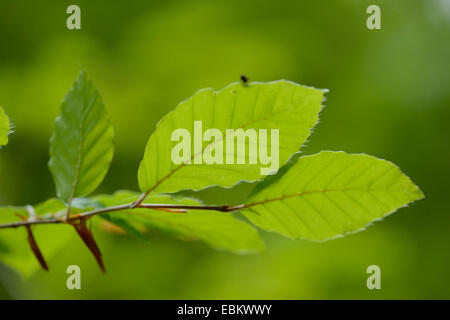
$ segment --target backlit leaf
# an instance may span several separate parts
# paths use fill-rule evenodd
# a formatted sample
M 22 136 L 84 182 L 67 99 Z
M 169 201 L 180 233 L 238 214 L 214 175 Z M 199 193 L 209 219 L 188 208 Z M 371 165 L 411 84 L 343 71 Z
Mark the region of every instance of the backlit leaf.
M 10 121 L 2 107 L 0 107 L 0 146 L 3 146 L 7 145 L 8 141 L 8 136 L 11 132 L 11 128 Z
M 276 82 L 243 84 L 234 83 L 219 91 L 208 89 L 201 90 L 193 96 L 179 104 L 174 111 L 168 114 L 160 121 L 148 142 L 138 175 L 140 188 L 143 192 L 156 191 L 169 193 L 185 189 L 197 190 L 214 185 L 229 187 L 242 180 L 253 181 L 263 178 L 262 170 L 269 170 L 268 165 L 261 163 L 261 157 L 257 157 L 256 164 L 249 164 L 249 148 L 255 146 L 255 140 L 251 143 L 245 138 L 246 156 L 227 152 L 234 164 L 230 164 L 227 160 L 226 146 L 233 137 L 226 129 L 241 130 L 255 129 L 259 133 L 258 129 L 268 129 L 267 142 L 261 142 L 258 136 L 259 151 L 267 146 L 267 152 L 271 155 L 271 129 L 279 130 L 279 145 L 273 145 L 279 152 L 279 166 L 284 164 L 294 152 L 298 151 L 309 135 L 318 118 L 325 91 L 299 85 L 289 81 L 281 80 Z M 180 143 L 176 140 L 171 142 L 171 137 L 176 129 L 186 129 L 191 134 L 191 159 L 180 164 L 175 164 L 171 157 L 173 147 Z M 196 151 L 194 145 L 194 121 L 202 121 L 202 132 L 212 128 L 219 130 L 222 138 L 213 137 L 208 141 L 200 142 Z M 214 151 L 220 154 L 224 164 L 206 164 L 204 160 L 206 152 Z M 198 163 L 202 157 L 202 164 Z M 238 164 L 239 160 L 245 164 Z
M 343 152 L 335 152 L 325 151 L 315 155 L 301 157 L 284 172 L 280 172 L 280 177 L 269 177 L 266 181 L 262 181 L 249 198 L 246 207 L 241 212 L 254 224 L 266 230 L 274 231 L 292 238 L 303 238 L 315 240 L 324 240 L 360 230 L 372 222 L 380 219 L 413 201 L 423 198 L 423 194 L 417 186 L 405 175 L 393 163 L 370 156 L 361 154 L 350 155 Z

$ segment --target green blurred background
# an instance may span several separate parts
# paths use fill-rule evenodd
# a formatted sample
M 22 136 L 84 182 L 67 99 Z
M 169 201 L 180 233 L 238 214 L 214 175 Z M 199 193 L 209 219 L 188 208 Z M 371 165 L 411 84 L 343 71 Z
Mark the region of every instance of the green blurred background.
M 261 255 L 238 255 L 214 250 L 201 243 L 181 241 L 162 234 L 155 234 L 149 243 L 95 229 L 95 234 L 102 249 L 108 273 L 103 276 L 86 248 L 75 236 L 50 260 L 51 272 L 38 271 L 26 279 L 0 263 L 0 298 L 45 299 L 107 299 L 348 299 L 450 298 L 450 214 L 449 210 L 450 142 L 450 1 L 428 0 L 366 1 L 362 0 L 328 1 L 279 0 L 275 1 L 143 1 L 48 1 L 0 0 L 0 102 L 17 126 L 8 146 L 0 151 L 0 205 L 35 203 L 54 196 L 54 187 L 48 168 L 48 142 L 61 101 L 81 68 L 85 68 L 102 94 L 116 130 L 116 151 L 110 172 L 97 193 L 126 189 L 138 190 L 136 173 L 147 140 L 159 119 L 181 101 L 203 87 L 221 88 L 245 74 L 253 80 L 266 81 L 283 78 L 311 86 L 330 89 L 320 123 L 302 151 L 311 154 L 325 149 L 370 154 L 393 161 L 422 188 L 427 198 L 369 227 L 366 231 L 324 243 L 289 240 L 273 234 L 261 232 L 268 249 Z M 195 195 L 209 202 L 238 202 L 251 189 L 252 185 L 241 185 L 235 190 L 210 189 Z M 80 265 L 82 272 L 82 290 L 66 290 L 66 267 L 71 264 Z M 78 4 L 81 8 L 82 30 L 68 31 L 65 24 L 69 4 Z M 382 30 L 368 30 L 366 9 L 370 3 L 381 6 Z M 381 266 L 381 290 L 368 291 L 366 267 L 373 264 Z

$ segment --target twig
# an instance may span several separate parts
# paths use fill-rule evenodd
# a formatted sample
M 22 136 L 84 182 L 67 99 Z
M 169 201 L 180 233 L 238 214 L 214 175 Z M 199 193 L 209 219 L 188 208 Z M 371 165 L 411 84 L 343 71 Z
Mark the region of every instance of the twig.
M 190 210 L 188 209 L 195 210 L 208 210 L 225 212 L 229 212 L 237 210 L 244 206 L 242 205 L 237 206 L 223 205 L 217 206 L 211 205 L 213 206 L 205 205 L 182 205 L 162 204 L 141 204 L 136 208 L 158 209 L 183 209 Z
M 76 221 L 105 213 L 126 210 L 130 210 L 142 208 L 146 209 L 161 210 L 170 212 L 170 209 L 178 210 L 180 212 L 183 210 L 209 210 L 223 212 L 230 212 L 239 210 L 245 207 L 244 205 L 235 205 L 237 206 L 225 205 L 216 206 L 212 205 L 184 205 L 162 204 L 150 204 L 146 203 L 135 206 L 135 203 L 131 203 L 103 208 L 72 215 L 67 219 L 61 218 L 45 219 L 40 219 L 37 216 L 30 220 L 13 222 L 10 223 L 0 224 L 0 229 L 13 228 L 32 225 L 43 224 L 52 224 L 67 223 L 71 224 Z

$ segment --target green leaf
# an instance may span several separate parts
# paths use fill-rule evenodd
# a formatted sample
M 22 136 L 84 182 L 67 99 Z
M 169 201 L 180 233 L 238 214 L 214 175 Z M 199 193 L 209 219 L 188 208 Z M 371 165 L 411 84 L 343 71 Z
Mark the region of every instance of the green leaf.
M 58 197 L 68 202 L 75 197 L 83 197 L 95 190 L 102 181 L 108 170 L 113 156 L 113 145 L 114 133 L 104 105 L 98 92 L 83 70 L 75 82 L 72 88 L 64 98 L 60 116 L 56 119 L 54 131 L 51 141 L 49 167 L 52 173 L 55 183 Z
M 108 220 L 120 226 L 123 221 L 133 226 L 134 231 L 140 229 L 139 226 L 145 226 L 152 230 L 156 229 L 168 232 L 184 239 L 198 239 L 210 245 L 215 248 L 228 250 L 241 253 L 262 251 L 264 247 L 263 243 L 259 236 L 258 232 L 250 225 L 236 218 L 231 213 L 197 210 L 190 210 L 186 213 L 176 213 L 164 212 L 148 209 L 131 209 L 108 214 Z M 120 191 L 111 196 L 105 195 L 92 198 L 102 203 L 107 207 L 121 204 L 130 203 L 138 199 L 139 194 L 127 191 Z M 199 205 L 199 201 L 187 198 L 181 199 L 175 199 L 167 195 L 151 195 L 146 199 L 144 203 Z
M 1 106 L 0 109 L 0 146 L 4 146 L 8 144 L 8 136 L 11 132 L 10 122 L 3 108 Z
M 302 145 L 310 134 L 312 128 L 317 122 L 325 91 L 299 85 L 289 81 L 281 80 L 267 83 L 253 83 L 246 85 L 234 83 L 219 91 L 208 89 L 201 90 L 187 100 L 180 103 L 175 110 L 164 117 L 158 124 L 146 147 L 145 154 L 140 166 L 138 176 L 140 188 L 143 192 L 155 191 L 169 193 L 185 189 L 197 190 L 214 185 L 230 187 L 242 180 L 253 181 L 262 179 L 261 169 L 268 167 L 258 159 L 256 164 L 249 164 L 249 152 L 245 153 L 245 164 L 237 164 L 238 159 L 244 160 L 237 152 L 234 156 L 234 164 L 199 164 L 199 159 L 204 156 L 205 151 L 211 152 L 215 150 L 222 153 L 225 163 L 226 155 L 226 143 L 234 137 L 225 129 L 256 129 L 267 129 L 268 133 L 273 129 L 279 129 L 279 166 L 283 165 Z M 179 141 L 171 141 L 171 136 L 175 129 L 187 129 L 194 139 L 194 121 L 202 121 L 203 132 L 213 127 L 221 131 L 222 139 L 211 138 L 211 141 L 204 141 L 198 150 L 194 150 L 194 143 L 191 143 L 191 160 L 177 165 L 171 159 L 172 149 Z M 271 137 L 269 133 L 267 139 L 268 152 L 270 155 Z M 245 139 L 246 149 L 250 150 L 249 139 Z M 219 145 L 224 145 L 221 151 Z
M 59 199 L 53 198 L 51 198 L 35 206 L 35 211 L 37 215 L 53 214 L 56 215 L 61 212 L 63 212 L 66 208 L 66 204 L 65 206 L 64 202 Z
M 19 272 L 23 277 L 28 278 L 40 269 L 40 265 L 34 256 L 27 241 L 27 235 L 26 228 L 12 228 L 0 230 L 0 262 Z M 49 260 L 72 239 L 75 234 L 69 230 L 70 226 L 61 225 L 46 225 L 32 226 L 33 233 L 39 246 L 41 249 L 45 259 Z M 57 199 L 51 199 L 28 209 L 26 206 L 12 206 L 0 207 L 0 223 L 16 222 L 21 220 L 15 213 L 28 217 L 30 209 L 35 211 L 36 215 L 44 216 L 57 214 L 64 211 L 66 207 L 62 201 Z M 50 263 L 50 271 L 52 267 Z
M 20 220 L 20 219 L 16 214 L 23 216 L 29 216 L 29 208 L 31 207 L 34 211 L 36 215 L 40 216 L 44 216 L 48 214 L 56 215 L 62 212 L 67 208 L 63 201 L 55 198 L 52 198 L 45 201 L 34 206 L 0 206 L 0 221 L 3 223 L 12 222 Z
M 147 241 L 149 240 L 145 235 L 142 230 L 138 229 L 143 229 L 142 226 L 137 223 L 133 223 L 133 221 L 128 221 L 131 219 L 124 218 L 117 215 L 105 214 L 100 215 L 100 217 L 105 220 L 119 227 L 123 230 L 128 234 L 138 239 Z
M 304 238 L 314 240 L 325 240 L 360 230 L 372 222 L 380 219 L 413 201 L 423 198 L 423 194 L 417 186 L 405 175 L 393 163 L 370 156 L 361 154 L 351 155 L 341 152 L 325 151 L 315 155 L 301 157 L 278 177 L 271 177 L 259 183 L 249 198 L 246 205 L 242 212 L 251 222 L 265 230 L 274 231 L 292 238 Z

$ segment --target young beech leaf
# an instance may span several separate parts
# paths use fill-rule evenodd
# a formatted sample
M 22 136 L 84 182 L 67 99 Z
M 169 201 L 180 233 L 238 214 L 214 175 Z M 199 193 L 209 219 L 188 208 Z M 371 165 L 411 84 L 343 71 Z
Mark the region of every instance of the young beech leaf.
M 144 156 L 139 169 L 138 177 L 140 188 L 145 193 L 152 191 L 169 193 L 185 189 L 197 190 L 214 185 L 229 187 L 242 180 L 253 181 L 263 179 L 261 169 L 268 166 L 261 162 L 261 158 L 257 157 L 256 164 L 249 164 L 249 151 L 245 155 L 244 164 L 238 164 L 239 151 L 232 155 L 234 164 L 225 164 L 227 143 L 235 138 L 230 131 L 254 129 L 258 133 L 260 128 L 268 131 L 267 141 L 267 154 L 271 154 L 271 129 L 279 129 L 279 166 L 283 165 L 293 153 L 297 152 L 310 134 L 312 127 L 316 124 L 326 90 L 320 90 L 299 85 L 289 81 L 281 80 L 267 83 L 253 82 L 245 86 L 241 83 L 234 83 L 219 91 L 204 89 L 182 102 L 159 122 L 146 147 Z M 191 136 L 191 153 L 190 160 L 177 165 L 171 160 L 172 149 L 181 142 L 170 140 L 175 129 L 187 129 Z M 219 130 L 221 138 L 213 137 L 202 142 L 202 136 L 198 136 L 198 130 L 194 130 L 194 121 L 202 121 L 202 132 L 212 128 Z M 200 163 L 206 152 L 212 153 L 219 152 L 224 164 L 206 164 L 204 160 Z M 248 150 L 256 145 L 249 146 L 250 139 L 245 138 L 245 149 Z M 194 138 L 200 139 L 199 148 L 195 148 Z M 265 146 L 259 141 L 258 149 Z
M 3 108 L 1 106 L 0 109 L 0 146 L 4 146 L 8 144 L 8 136 L 11 132 L 10 123 L 9 119 L 6 114 Z
M 237 219 L 230 213 L 208 211 L 206 210 L 199 211 L 189 210 L 185 213 L 171 213 L 148 209 L 141 208 L 136 209 L 113 212 L 108 215 L 108 221 L 114 223 L 118 219 L 117 225 L 121 226 L 125 220 L 136 230 L 139 225 L 148 227 L 149 231 L 157 229 L 171 233 L 179 237 L 187 239 L 198 239 L 210 245 L 215 248 L 228 250 L 240 253 L 255 252 L 262 251 L 264 247 L 263 243 L 256 229 L 247 223 Z M 133 202 L 139 198 L 139 194 L 128 191 L 120 191 L 110 196 L 104 195 L 93 198 L 106 206 L 110 206 Z M 201 204 L 198 200 L 185 198 L 181 199 L 175 199 L 167 195 L 151 195 L 143 203 L 150 203 L 188 205 L 197 205 Z
M 82 197 L 88 195 L 100 184 L 108 170 L 113 154 L 113 145 L 114 133 L 104 105 L 98 92 L 83 70 L 63 100 L 60 116 L 56 119 L 53 135 L 51 139 L 49 167 L 54 179 L 58 197 L 69 202 L 75 197 Z
M 255 192 L 251 194 L 242 212 L 251 222 L 265 230 L 274 231 L 292 238 L 303 238 L 315 240 L 324 240 L 343 235 L 350 232 L 359 231 L 370 223 L 378 220 L 413 201 L 423 198 L 423 194 L 417 186 L 393 163 L 370 156 L 361 154 L 350 155 L 343 152 L 335 152 L 325 151 L 315 155 L 301 157 L 285 171 L 280 173 L 280 177 L 270 177 L 263 181 L 255 188 Z

